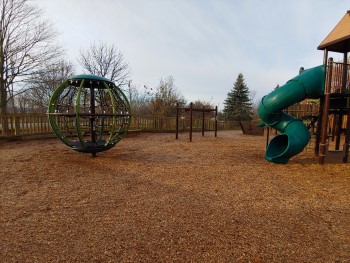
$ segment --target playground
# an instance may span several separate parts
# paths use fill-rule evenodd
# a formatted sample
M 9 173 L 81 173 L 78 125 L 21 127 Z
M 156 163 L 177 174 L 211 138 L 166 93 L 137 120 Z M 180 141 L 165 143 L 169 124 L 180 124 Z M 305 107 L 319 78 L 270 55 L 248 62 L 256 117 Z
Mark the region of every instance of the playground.
M 4 261 L 32 262 L 38 260 L 42 261 L 151 262 L 190 262 L 222 262 L 226 261 L 245 262 L 346 262 L 350 257 L 350 188 L 349 163 L 343 164 L 340 158 L 330 159 L 323 165 L 319 165 L 311 145 L 284 165 L 277 165 L 264 160 L 265 137 L 243 135 L 241 131 L 219 131 L 217 139 L 211 131 L 203 137 L 200 132 L 193 133 L 193 143 L 188 142 L 188 133 L 180 133 L 178 141 L 173 134 L 142 133 L 137 136 L 125 138 L 115 147 L 106 152 L 98 153 L 96 158 L 73 151 L 56 139 L 6 142 L 0 142 L 1 173 L 0 258 Z
M 350 10 L 344 17 L 317 48 L 324 51 L 323 64 L 306 69 L 302 67 L 297 75 L 262 98 L 257 109 L 260 123 L 240 123 L 241 130 L 224 130 L 224 122 L 218 122 L 218 108 L 195 108 L 191 102 L 189 107 L 176 105 L 176 120 L 151 118 L 153 133 L 139 128 L 145 121 L 134 117 L 127 97 L 113 81 L 103 77 L 85 74 L 72 76 L 63 81 L 52 94 L 45 117 L 37 115 L 1 114 L 0 119 L 1 128 L 0 155 L 1 164 L 0 205 L 0 258 L 2 262 L 321 262 L 350 262 L 350 164 L 349 160 L 350 138 L 350 68 L 348 56 L 350 49 Z M 329 52 L 343 53 L 343 61 L 334 61 Z M 39 140 L 21 140 L 25 135 L 38 136 Z M 201 126 L 192 118 L 194 112 L 200 117 Z M 168 131 L 173 133 L 155 133 L 158 127 Z M 43 138 L 54 135 L 58 138 Z M 207 113 L 212 115 L 205 119 Z

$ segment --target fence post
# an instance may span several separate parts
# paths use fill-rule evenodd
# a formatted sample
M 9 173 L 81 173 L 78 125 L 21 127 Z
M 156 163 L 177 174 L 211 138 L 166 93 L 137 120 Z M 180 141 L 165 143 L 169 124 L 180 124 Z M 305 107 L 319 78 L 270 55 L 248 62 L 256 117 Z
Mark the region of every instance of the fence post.
M 350 110 L 348 111 L 347 120 L 346 133 L 344 147 L 344 152 L 343 163 L 347 163 L 349 158 L 350 141 Z
M 218 106 L 216 106 L 215 109 L 215 137 L 217 137 L 217 132 L 218 128 L 217 121 L 218 110 Z
M 192 124 L 193 126 L 192 119 L 192 109 L 193 105 L 191 101 L 190 106 L 190 142 L 192 142 Z
M 205 112 L 204 111 L 205 107 L 203 105 L 202 109 L 203 107 L 202 118 L 202 136 L 204 136 L 205 122 L 204 124 L 205 120 Z
M 179 126 L 178 122 L 179 116 L 179 104 L 177 101 L 176 106 L 176 139 L 178 139 L 178 130 Z
M 1 121 L 2 135 L 4 136 L 8 135 L 9 131 L 8 123 L 8 119 L 7 115 L 2 115 Z
M 15 128 L 15 135 L 21 135 L 20 122 L 20 118 L 19 116 L 15 116 L 14 118 Z

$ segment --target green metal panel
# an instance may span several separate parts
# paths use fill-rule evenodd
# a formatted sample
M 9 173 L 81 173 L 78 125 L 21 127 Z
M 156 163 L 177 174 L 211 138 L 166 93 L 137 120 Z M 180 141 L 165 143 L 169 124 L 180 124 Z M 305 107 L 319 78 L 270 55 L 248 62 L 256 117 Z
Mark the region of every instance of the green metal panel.
M 57 99 L 58 97 L 67 86 L 68 88 L 69 83 L 68 80 L 66 80 L 55 90 L 51 97 L 49 101 L 48 113 L 48 117 L 50 125 L 52 128 L 52 129 L 59 139 L 64 143 L 69 146 L 69 143 L 66 139 L 64 135 L 60 130 L 57 124 L 57 120 L 58 116 L 52 115 L 49 114 L 54 113 L 55 113 L 56 108 L 57 104 Z
M 109 87 L 107 83 L 104 82 L 104 86 L 105 86 L 109 94 L 111 101 L 112 107 L 112 111 L 113 115 L 117 114 L 116 113 L 115 104 L 115 100 L 113 96 L 112 92 Z M 112 130 L 110 131 L 110 135 L 105 144 L 106 147 L 110 142 L 114 134 L 115 130 L 116 120 L 115 116 L 113 116 L 112 119 Z
M 85 74 L 81 74 L 79 75 L 75 75 L 68 78 L 68 80 L 73 80 L 77 79 L 86 80 L 103 81 L 104 81 L 108 82 L 113 83 L 112 81 L 104 77 L 96 76 L 97 75 Z

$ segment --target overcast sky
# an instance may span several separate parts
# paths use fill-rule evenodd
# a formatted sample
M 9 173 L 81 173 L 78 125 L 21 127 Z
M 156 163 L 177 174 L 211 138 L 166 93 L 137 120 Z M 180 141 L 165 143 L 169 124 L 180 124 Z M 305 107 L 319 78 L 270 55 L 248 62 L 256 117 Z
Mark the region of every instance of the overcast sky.
M 350 8 L 349 0 L 297 0 L 291 1 L 269 0 L 106 0 L 35 0 L 43 10 L 46 17 L 50 19 L 61 34 L 59 38 L 67 52 L 67 59 L 76 65 L 76 73 L 82 73 L 77 61 L 80 49 L 87 48 L 94 42 L 102 41 L 115 44 L 124 55 L 130 66 L 132 83 L 141 88 L 145 85 L 152 88 L 159 84 L 160 79 L 172 75 L 178 88 L 189 102 L 198 99 L 211 102 L 222 110 L 224 100 L 231 89 L 239 73 L 243 73 L 248 88 L 256 93 L 256 101 L 276 87 L 277 83 L 281 85 L 297 74 L 301 66 L 308 68 L 322 64 L 323 53 L 316 48 L 336 25 Z M 332 54 L 336 58 L 341 56 Z

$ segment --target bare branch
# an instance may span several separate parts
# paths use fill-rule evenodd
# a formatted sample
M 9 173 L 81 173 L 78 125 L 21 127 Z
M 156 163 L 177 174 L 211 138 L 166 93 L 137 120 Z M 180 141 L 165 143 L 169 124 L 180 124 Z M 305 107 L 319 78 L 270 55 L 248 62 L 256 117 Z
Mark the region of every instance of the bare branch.
M 20 105 L 20 100 L 23 100 L 23 96 L 18 96 L 24 93 L 26 97 L 25 101 L 31 105 L 33 105 L 32 108 L 36 108 L 40 111 L 46 111 L 48 104 L 49 99 L 56 88 L 61 84 L 63 80 L 67 79 L 69 76 L 73 75 L 73 66 L 70 62 L 60 61 L 57 63 L 45 66 L 45 70 L 31 76 L 30 82 L 29 80 L 26 86 L 22 89 L 13 94 L 17 99 L 18 105 Z
M 0 21 L 0 112 L 5 113 L 7 102 L 11 96 L 10 91 L 10 86 L 16 83 L 28 81 L 32 75 L 39 71 L 44 65 L 56 60 L 62 55 L 63 51 L 62 47 L 56 44 L 55 40 L 58 34 L 54 29 L 50 22 L 42 19 L 42 11 L 29 0 L 0 0 L 0 10 L 1 14 Z
M 124 60 L 123 54 L 119 51 L 115 45 L 109 45 L 103 42 L 97 44 L 95 43 L 90 46 L 90 48 L 85 50 L 83 48 L 80 52 L 79 62 L 88 73 L 105 77 L 109 79 L 119 85 L 125 84 L 130 73 L 129 70 L 129 66 Z
M 177 88 L 174 83 L 175 81 L 173 77 L 169 75 L 165 80 L 161 79 L 159 85 L 156 89 L 154 94 L 150 102 L 153 114 L 159 117 L 170 116 L 175 116 L 176 110 L 176 103 L 185 104 L 185 98 Z

